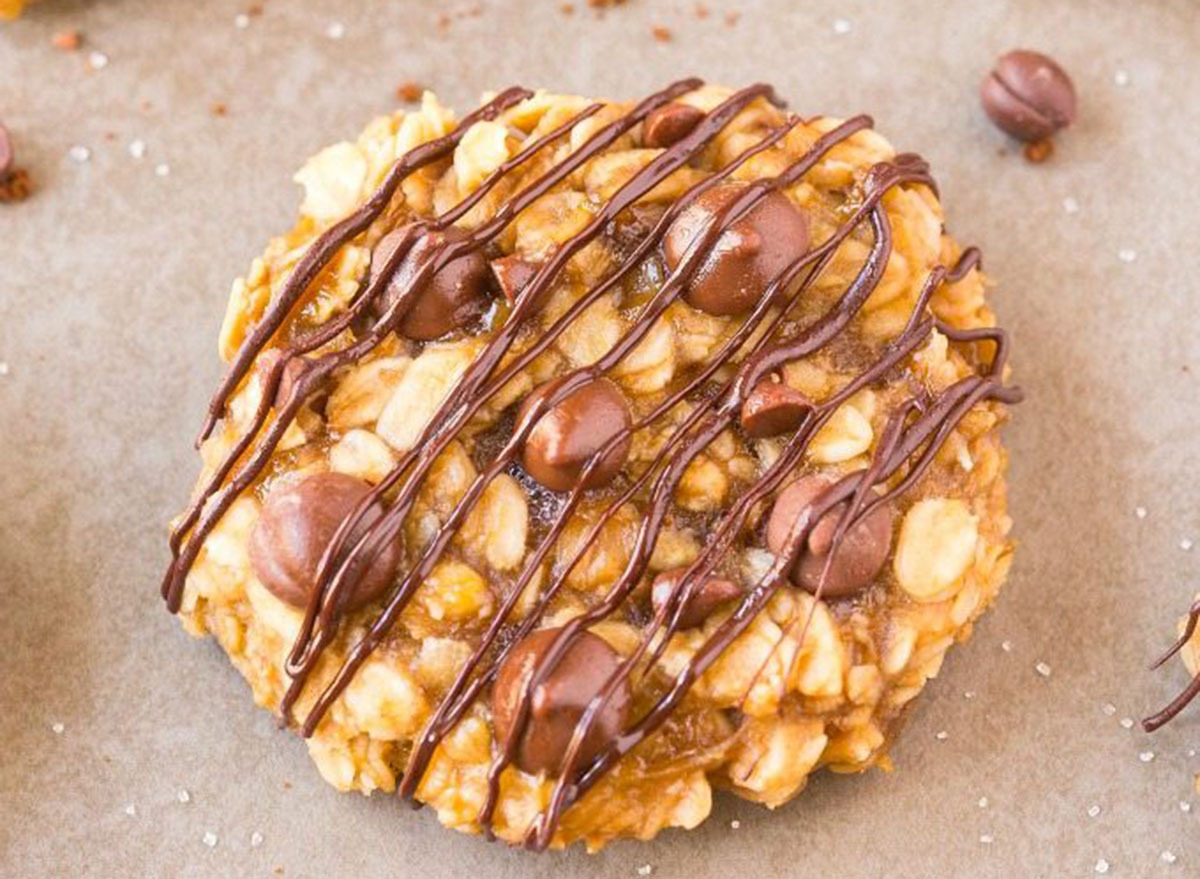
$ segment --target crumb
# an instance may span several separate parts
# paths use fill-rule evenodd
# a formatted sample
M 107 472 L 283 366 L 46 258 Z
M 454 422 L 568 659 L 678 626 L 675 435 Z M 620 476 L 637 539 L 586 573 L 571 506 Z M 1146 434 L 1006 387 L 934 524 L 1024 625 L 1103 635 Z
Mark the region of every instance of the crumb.
M 104 133 L 103 137 L 106 142 L 114 142 L 117 138 L 116 132 L 108 131 Z
M 436 23 L 439 30 L 444 32 L 450 28 L 451 22 L 451 18 L 447 13 L 442 13 L 437 16 Z
M 1051 140 L 1046 138 L 1031 142 L 1024 147 L 1024 156 L 1027 161 L 1034 164 L 1039 164 L 1044 162 L 1053 155 L 1053 145 Z
M 702 3 L 697 3 L 694 10 L 695 17 L 698 19 L 703 20 L 708 18 L 710 13 L 709 8 Z
M 593 8 L 604 8 L 614 6 L 623 5 L 627 0 L 588 0 L 588 4 Z
M 153 107 L 152 102 L 148 99 L 141 99 L 143 100 L 139 103 L 139 107 L 142 112 L 148 112 L 152 111 Z
M 292 783 L 287 780 L 282 781 L 282 786 L 284 790 L 290 790 L 292 787 Z
M 53 47 L 61 51 L 68 52 L 73 52 L 78 50 L 82 42 L 82 38 L 80 32 L 74 29 L 67 29 L 56 33 L 52 39 L 52 43 Z
M 396 88 L 396 98 L 401 101 L 409 103 L 416 103 L 420 101 L 424 90 L 423 86 L 414 81 L 408 81 L 403 83 Z
M 282 866 L 276 866 L 273 872 L 275 876 L 284 876 L 284 870 Z
M 672 40 L 672 33 L 668 28 L 657 25 L 651 27 L 651 34 L 656 41 L 663 42 L 668 42 Z
M 211 104 L 211 114 L 218 117 L 223 117 L 227 115 L 227 106 L 225 102 L 220 101 L 216 101 Z
M 575 7 L 573 3 L 562 3 L 559 8 L 563 14 L 570 15 L 574 13 Z
M 251 17 L 257 17 L 263 15 L 264 8 L 262 4 L 253 4 L 247 8 L 247 15 Z
M 34 190 L 28 173 L 23 169 L 18 168 L 11 171 L 0 183 L 0 203 L 15 203 L 25 200 Z M 63 724 L 54 724 L 55 733 L 61 733 Z M 3 364 L 4 368 L 0 374 L 7 374 L 7 364 Z
M 724 19 L 726 26 L 732 27 L 737 24 L 741 14 L 740 11 L 732 10 L 727 12 Z

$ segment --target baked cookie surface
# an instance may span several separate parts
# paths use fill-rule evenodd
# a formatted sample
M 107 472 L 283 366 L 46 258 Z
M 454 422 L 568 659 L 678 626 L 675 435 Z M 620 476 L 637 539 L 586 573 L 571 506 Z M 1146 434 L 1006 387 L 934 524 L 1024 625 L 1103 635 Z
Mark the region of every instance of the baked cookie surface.
M 796 795 L 817 767 L 854 772 L 882 762 L 905 708 L 996 595 L 1011 560 L 999 427 L 1020 391 L 1005 385 L 1007 342 L 986 304 L 977 253 L 946 236 L 935 186 L 922 159 L 894 151 L 866 119 L 801 118 L 781 108 L 765 85 L 732 92 L 687 79 L 635 104 L 508 89 L 459 122 L 428 93 L 420 109 L 374 120 L 358 139 L 322 150 L 295 177 L 305 188 L 300 220 L 234 284 L 219 344 L 230 367 L 201 436 L 202 473 L 190 508 L 176 520 L 163 596 L 193 634 L 216 636 L 261 703 L 300 730 L 323 777 L 340 790 L 394 791 L 434 807 L 443 824 L 541 848 L 697 826 L 709 813 L 713 785 L 773 807 Z

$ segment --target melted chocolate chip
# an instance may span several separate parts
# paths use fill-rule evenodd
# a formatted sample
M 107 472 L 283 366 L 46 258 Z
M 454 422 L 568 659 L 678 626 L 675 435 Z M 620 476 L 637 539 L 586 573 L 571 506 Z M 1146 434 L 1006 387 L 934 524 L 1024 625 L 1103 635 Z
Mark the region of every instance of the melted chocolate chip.
M 488 299 L 488 263 L 480 250 L 472 250 L 452 260 L 419 286 L 409 307 L 399 326 L 400 333 L 414 340 L 432 340 L 471 323 L 484 312 Z M 439 246 L 464 238 L 466 233 L 453 227 L 443 230 L 421 235 L 401 261 L 382 296 L 377 301 L 376 309 L 379 314 L 386 312 L 400 294 L 410 286 L 412 279 Z M 372 274 L 383 266 L 407 233 L 405 229 L 397 229 L 385 236 L 377 245 L 372 257 Z
M 296 607 L 305 607 L 313 590 L 319 562 L 339 526 L 371 490 L 370 484 L 345 474 L 327 472 L 309 476 L 297 483 L 277 487 L 270 492 L 249 540 L 250 560 L 254 573 L 266 588 L 282 601 Z M 381 596 L 391 584 L 401 558 L 401 545 L 398 539 L 383 549 L 366 572 L 356 571 L 346 605 L 352 609 Z M 382 507 L 375 503 L 346 542 L 351 545 L 382 516 Z
M 821 592 L 827 598 L 840 598 L 854 594 L 872 583 L 885 563 L 890 549 L 893 517 L 890 505 L 884 504 L 847 532 L 837 550 Z M 769 517 L 766 534 L 768 548 L 777 554 L 783 551 L 792 528 L 803 513 L 832 483 L 823 477 L 805 476 L 789 485 L 778 497 Z M 844 503 L 833 508 L 812 528 L 805 547 L 791 573 L 793 582 L 812 593 L 816 592 L 827 561 L 839 518 L 845 507 Z
M 1071 79 L 1057 63 L 1043 54 L 1027 50 L 1013 50 L 1000 57 L 981 86 L 981 101 L 987 114 L 998 127 L 1016 138 L 1027 141 L 1037 141 L 1048 137 L 1073 122 L 1076 111 L 1076 95 Z
M 303 373 L 307 365 L 307 359 L 302 356 L 290 356 L 283 368 L 274 399 L 274 408 L 282 409 L 292 392 L 292 388 Z M 272 349 L 260 355 L 257 366 L 264 383 L 276 363 L 285 353 L 279 349 Z M 328 387 L 324 386 L 314 390 L 305 402 L 315 411 L 322 414 L 329 395 Z
M 806 253 L 810 239 L 808 217 L 781 192 L 771 190 L 750 210 L 721 233 L 684 291 L 684 297 L 694 307 L 714 315 L 734 315 L 748 310 L 760 300 L 769 284 L 791 264 Z M 679 265 L 687 251 L 742 193 L 747 185 L 742 183 L 724 183 L 707 190 L 681 212 L 667 231 L 664 243 L 664 255 L 668 266 L 672 271 Z
M 500 290 L 510 305 L 515 303 L 518 295 L 534 277 L 539 269 L 539 265 L 514 254 L 489 261 L 489 266 L 493 276 Z
M 740 413 L 740 423 L 745 433 L 752 438 L 764 438 L 795 431 L 808 413 L 814 410 L 813 403 L 802 393 L 781 382 L 765 380 L 756 385 L 743 404 Z
M 565 755 L 577 725 L 588 705 L 618 669 L 621 657 L 600 637 L 584 630 L 576 635 L 553 670 L 531 694 L 528 717 L 516 753 L 515 763 L 529 773 L 554 772 Z M 561 630 L 545 629 L 533 633 L 515 645 L 498 671 L 492 689 L 491 710 L 497 738 L 505 743 L 514 732 L 514 720 L 522 691 Z M 585 765 L 622 732 L 629 718 L 631 695 L 628 683 L 624 682 L 604 707 L 581 744 L 580 765 Z
M 672 103 L 656 109 L 646 117 L 643 130 L 643 142 L 646 147 L 655 148 L 668 148 L 689 134 L 704 117 L 704 113 L 698 109 L 686 104 Z
M 555 491 L 567 491 L 575 486 L 587 462 L 611 439 L 631 426 L 632 414 L 623 394 L 613 381 L 599 377 L 576 389 L 542 416 L 527 437 L 522 454 L 522 463 L 527 472 L 542 485 Z M 590 489 L 605 486 L 620 472 L 630 449 L 631 439 L 627 436 L 614 445 L 590 474 L 584 486 Z M 536 402 L 566 379 L 560 378 L 541 386 L 530 395 L 518 410 L 517 423 L 521 424 Z
M 714 576 L 708 576 L 695 588 L 679 617 L 679 628 L 684 629 L 700 626 L 718 607 L 743 595 L 742 588 L 732 581 Z M 677 587 L 680 578 L 686 571 L 685 567 L 661 573 L 655 578 L 651 587 L 651 603 L 656 614 L 665 605 Z

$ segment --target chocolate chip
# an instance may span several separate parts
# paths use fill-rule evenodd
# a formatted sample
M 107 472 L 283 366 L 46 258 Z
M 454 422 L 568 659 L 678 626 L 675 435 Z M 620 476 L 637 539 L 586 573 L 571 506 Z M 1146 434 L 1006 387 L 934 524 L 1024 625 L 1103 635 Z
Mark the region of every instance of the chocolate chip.
M 270 492 L 249 540 L 250 561 L 254 573 L 266 588 L 282 601 L 296 607 L 304 607 L 313 591 L 319 562 L 339 526 L 371 490 L 370 484 L 345 474 L 327 472 L 309 476 L 297 483 L 278 486 Z M 397 539 L 384 547 L 363 576 L 352 576 L 353 586 L 348 595 L 347 607 L 358 607 L 382 595 L 392 583 L 401 559 L 401 542 Z M 382 505 L 374 503 L 344 545 L 349 546 L 383 515 Z
M 1046 138 L 1073 122 L 1076 111 L 1076 96 L 1071 79 L 1057 63 L 1043 54 L 1027 50 L 1013 50 L 1001 56 L 981 86 L 981 100 L 986 113 L 999 128 L 1020 140 L 1035 141 Z
M 14 169 L 15 155 L 11 136 L 5 126 L 0 122 L 0 182 L 6 181 Z
M 452 260 L 421 284 L 399 327 L 400 334 L 415 340 L 433 340 L 472 322 L 482 314 L 487 305 L 488 273 L 487 260 L 479 249 L 474 249 Z M 440 246 L 464 239 L 467 233 L 452 227 L 446 230 L 424 233 L 412 246 L 402 259 L 383 294 L 377 301 L 376 312 L 382 315 L 411 283 L 418 270 L 430 260 Z M 372 257 L 372 274 L 382 267 L 408 233 L 404 228 L 388 233 L 377 245 Z
M 679 628 L 684 629 L 700 626 L 718 607 L 743 595 L 742 589 L 733 581 L 709 575 L 693 591 L 679 618 Z M 654 580 L 651 587 L 651 602 L 656 614 L 669 600 L 686 568 L 680 568 L 660 573 Z
M 742 405 L 739 421 L 746 434 L 753 438 L 765 438 L 796 430 L 806 416 L 813 408 L 813 404 L 805 395 L 785 384 L 767 379 L 762 381 L 755 387 Z
M 515 763 L 528 773 L 555 772 L 565 755 L 579 721 L 590 703 L 617 670 L 622 659 L 601 637 L 584 630 L 576 635 L 553 670 L 531 694 L 528 718 L 515 754 Z M 491 712 L 498 740 L 505 743 L 514 732 L 514 720 L 522 691 L 561 629 L 544 629 L 533 633 L 514 646 L 497 673 L 491 696 Z M 631 696 L 628 681 L 624 681 L 601 711 L 581 745 L 578 765 L 585 766 L 622 732 L 629 719 Z
M 872 583 L 886 562 L 891 544 L 893 514 L 890 505 L 884 504 L 846 533 L 837 551 L 822 590 L 822 595 L 831 598 L 845 597 L 854 594 Z M 768 548 L 777 555 L 784 550 L 792 528 L 803 513 L 832 483 L 823 477 L 805 476 L 789 485 L 777 498 L 768 521 L 766 536 Z M 807 542 L 791 575 L 793 582 L 812 593 L 816 592 L 826 563 L 839 518 L 845 508 L 845 501 L 825 514 L 810 532 Z
M 696 308 L 715 315 L 732 315 L 748 310 L 760 300 L 769 284 L 791 264 L 807 252 L 809 241 L 808 217 L 782 193 L 772 189 L 753 208 L 721 233 L 708 253 L 702 257 L 698 268 L 682 295 Z M 669 269 L 676 269 L 689 249 L 721 215 L 724 210 L 745 191 L 747 183 L 726 183 L 710 188 L 684 209 L 667 230 L 664 245 L 664 255 Z
M 702 111 L 689 105 L 674 103 L 670 103 L 655 109 L 645 118 L 643 132 L 643 143 L 647 148 L 668 148 L 689 134 L 705 116 Z
M 514 304 L 518 295 L 537 273 L 540 266 L 515 254 L 489 261 L 490 269 L 502 293 L 510 304 Z
M 282 409 L 292 392 L 293 387 L 305 370 L 308 361 L 302 356 L 291 356 L 283 368 L 276 391 L 273 404 L 276 409 Z M 284 353 L 282 349 L 270 349 L 260 354 L 256 366 L 260 370 L 261 380 L 265 382 L 270 372 Z M 326 385 L 313 390 L 306 401 L 314 411 L 323 414 L 329 393 Z
M 613 382 L 605 378 L 597 378 L 579 387 L 547 411 L 528 434 L 522 454 L 522 462 L 526 471 L 545 487 L 566 492 L 575 486 L 588 460 L 613 438 L 632 426 L 632 414 L 623 394 Z M 591 489 L 607 485 L 620 471 L 630 450 L 631 440 L 628 435 L 614 445 L 590 474 L 583 487 Z M 537 401 L 565 381 L 565 376 L 540 386 L 522 404 L 517 413 L 517 424 L 521 424 Z

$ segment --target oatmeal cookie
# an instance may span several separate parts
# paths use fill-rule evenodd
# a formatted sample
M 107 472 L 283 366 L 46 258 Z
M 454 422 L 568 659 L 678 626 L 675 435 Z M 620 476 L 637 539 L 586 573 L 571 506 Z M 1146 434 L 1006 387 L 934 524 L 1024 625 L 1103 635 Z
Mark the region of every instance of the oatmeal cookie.
M 1011 560 L 999 427 L 1021 392 L 1005 383 L 1007 342 L 986 305 L 977 252 L 948 238 L 929 166 L 916 155 L 896 152 L 863 115 L 847 120 L 790 114 L 764 84 L 733 91 L 685 79 L 635 104 L 510 88 L 459 121 L 428 92 L 418 109 L 374 120 L 358 139 L 322 150 L 295 176 L 305 189 L 300 220 L 234 283 L 218 346 L 230 365 L 199 437 L 203 468 L 191 505 L 174 523 L 163 597 L 193 635 L 215 635 L 262 704 L 303 735 L 321 774 L 339 790 L 389 791 L 433 807 L 444 825 L 535 848 L 653 836 L 664 827 L 694 827 L 709 814 L 714 785 L 773 808 L 792 798 L 820 766 L 847 773 L 882 764 L 903 711 L 995 597 Z

